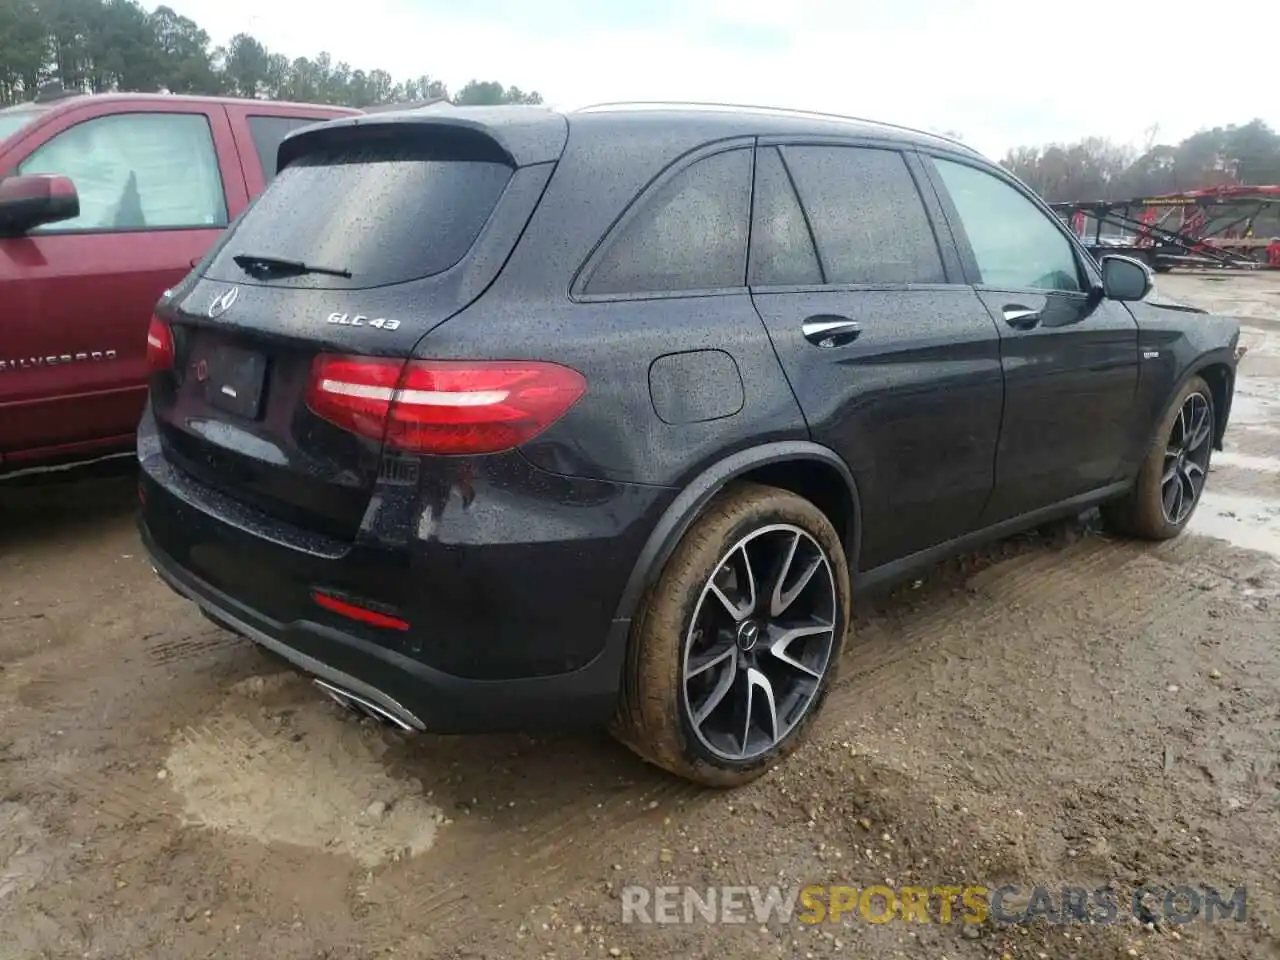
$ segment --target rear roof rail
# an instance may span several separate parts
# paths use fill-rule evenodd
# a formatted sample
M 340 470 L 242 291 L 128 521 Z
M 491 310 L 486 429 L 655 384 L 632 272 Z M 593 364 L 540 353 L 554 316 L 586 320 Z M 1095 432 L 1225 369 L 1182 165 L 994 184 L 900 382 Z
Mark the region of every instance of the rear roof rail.
M 801 118 L 873 125 L 901 131 L 950 143 L 971 152 L 973 148 L 954 137 L 899 124 L 845 114 L 780 107 L 700 101 L 618 101 L 593 104 L 576 109 L 573 113 L 658 110 L 683 111 L 731 112 L 779 117 Z

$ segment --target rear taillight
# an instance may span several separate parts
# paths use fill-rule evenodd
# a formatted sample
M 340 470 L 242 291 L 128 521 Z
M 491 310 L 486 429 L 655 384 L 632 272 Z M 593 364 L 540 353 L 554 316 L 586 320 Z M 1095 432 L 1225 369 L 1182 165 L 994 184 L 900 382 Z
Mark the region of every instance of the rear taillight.
M 153 316 L 148 329 L 146 343 L 146 356 L 149 369 L 153 372 L 158 372 L 170 369 L 174 366 L 174 344 L 172 330 L 168 324 L 157 317 Z
M 396 450 L 426 454 L 485 454 L 510 449 L 530 440 L 562 416 L 586 392 L 586 379 L 575 370 L 552 363 L 528 361 L 406 361 L 348 356 L 321 355 L 314 360 L 306 403 L 319 416 L 350 432 L 384 441 Z

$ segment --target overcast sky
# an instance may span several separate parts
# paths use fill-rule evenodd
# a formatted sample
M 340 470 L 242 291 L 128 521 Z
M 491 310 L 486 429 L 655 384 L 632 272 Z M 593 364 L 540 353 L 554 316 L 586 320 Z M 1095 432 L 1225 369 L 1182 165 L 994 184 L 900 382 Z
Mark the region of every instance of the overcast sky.
M 456 89 L 472 77 L 540 91 L 553 106 L 569 108 L 607 100 L 708 100 L 825 110 L 958 133 L 977 149 L 996 157 L 1012 146 L 1100 135 L 1140 146 L 1151 126 L 1159 124 L 1159 140 L 1175 142 L 1202 127 L 1261 118 L 1280 129 L 1280 100 L 1247 46 L 1238 60 L 1225 50 L 1201 55 L 1195 21 L 1208 8 L 1185 1 L 1114 0 L 1103 5 L 1037 0 L 474 0 L 362 0 L 342 4 L 311 0 L 171 0 L 170 6 L 200 23 L 219 45 L 241 30 L 291 58 L 325 52 L 355 68 L 388 70 L 397 80 L 428 74 Z M 1271 36 L 1280 26 L 1280 4 L 1248 3 L 1248 36 Z M 1109 43 L 1124 44 L 1144 58 L 1144 64 L 1091 52 Z M 1204 67 L 1202 90 L 1162 71 Z M 1145 93 L 1167 84 L 1176 91 L 1164 96 Z

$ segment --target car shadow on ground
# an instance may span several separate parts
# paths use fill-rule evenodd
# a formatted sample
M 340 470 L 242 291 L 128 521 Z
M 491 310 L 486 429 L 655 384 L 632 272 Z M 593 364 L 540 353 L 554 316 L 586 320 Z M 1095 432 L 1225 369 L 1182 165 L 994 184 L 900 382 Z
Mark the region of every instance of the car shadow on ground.
M 137 509 L 137 467 L 134 461 L 126 458 L 68 471 L 28 476 L 0 481 L 0 552 L 8 552 L 60 542 L 93 540 L 104 526 L 115 525 L 132 516 Z

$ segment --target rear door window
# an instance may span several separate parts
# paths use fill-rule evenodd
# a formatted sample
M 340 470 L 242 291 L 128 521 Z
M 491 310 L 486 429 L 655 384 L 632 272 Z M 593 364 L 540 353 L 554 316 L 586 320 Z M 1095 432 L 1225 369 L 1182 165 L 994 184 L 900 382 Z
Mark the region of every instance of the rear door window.
M 922 200 L 904 158 L 896 151 L 869 147 L 816 146 L 785 146 L 780 150 L 799 194 L 813 232 L 827 284 L 945 283 L 946 279 L 938 247 Z
M 458 263 L 471 248 L 496 206 L 514 171 L 498 162 L 440 159 L 424 145 L 358 142 L 314 149 L 286 167 L 247 211 L 210 262 L 209 276 L 234 282 L 250 279 L 232 258 L 241 255 L 296 261 L 327 270 L 350 272 L 349 279 L 320 273 L 269 279 L 272 284 L 347 289 L 360 289 L 410 281 L 440 274 Z
M 583 288 L 586 294 L 673 293 L 743 287 L 745 280 L 750 211 L 752 155 L 748 148 L 723 152 L 698 160 L 659 187 L 612 239 Z
M 776 146 L 758 150 L 757 159 L 749 273 L 749 283 L 753 286 L 805 285 L 822 284 L 823 278 L 810 228 Z
M 264 183 L 270 183 L 276 175 L 278 147 L 286 135 L 296 129 L 323 121 L 319 118 L 288 117 L 282 116 L 258 116 L 250 115 L 247 120 L 255 150 L 260 160 Z

